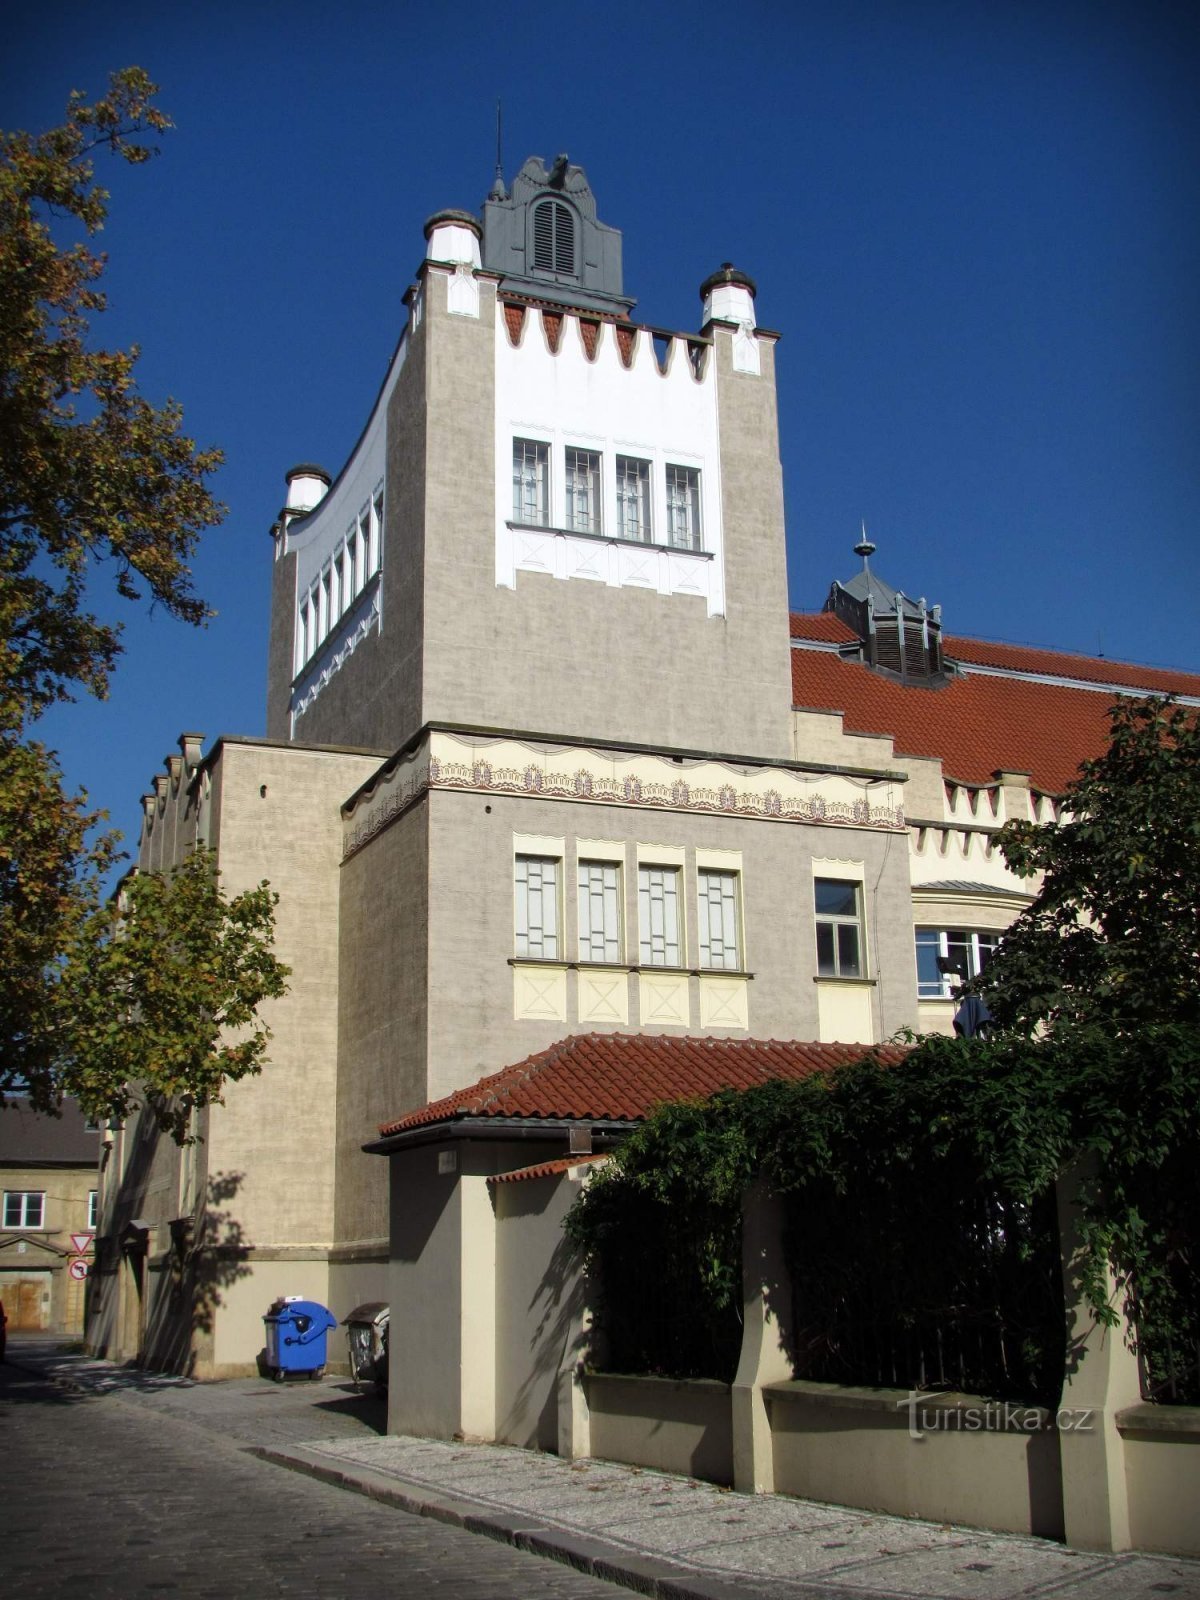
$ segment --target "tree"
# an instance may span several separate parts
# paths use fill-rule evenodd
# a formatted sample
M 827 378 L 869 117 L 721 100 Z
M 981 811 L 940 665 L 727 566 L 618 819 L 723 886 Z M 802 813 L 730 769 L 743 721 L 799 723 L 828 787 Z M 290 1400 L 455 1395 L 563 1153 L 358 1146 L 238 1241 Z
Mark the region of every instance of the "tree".
M 1162 699 L 1122 698 L 1113 708 L 1110 746 L 1103 755 L 1085 763 L 1065 797 L 1065 818 L 1053 828 L 1011 821 L 998 836 L 1007 865 L 1021 876 L 1045 874 L 1037 898 L 1008 930 L 996 955 L 975 984 L 999 1024 L 1023 1032 L 1085 1024 L 1120 1034 L 1156 1023 L 1200 1026 L 1200 726 L 1195 711 Z
M 287 971 L 271 953 L 274 898 L 266 885 L 226 901 L 207 853 L 190 856 L 170 878 L 134 876 L 116 906 L 102 903 L 102 877 L 117 857 L 117 835 L 98 831 L 104 817 L 66 789 L 54 753 L 28 737 L 29 727 L 48 706 L 84 690 L 103 698 L 120 649 L 120 625 L 90 611 L 99 569 L 112 568 L 118 597 L 155 602 L 176 618 L 198 626 L 210 613 L 194 591 L 189 566 L 199 535 L 225 515 L 205 483 L 223 457 L 186 437 L 176 401 L 155 408 L 137 392 L 134 373 L 139 351 L 92 348 L 89 324 L 107 305 L 100 283 L 107 259 L 87 244 L 106 222 L 108 194 L 95 181 L 93 157 L 99 150 L 137 166 L 156 153 L 149 140 L 171 126 L 144 71 L 133 67 L 112 75 L 106 96 L 92 104 L 73 93 L 62 125 L 42 135 L 0 133 L 0 950 L 0 1097 L 18 1085 L 46 1110 L 70 1093 L 99 1116 L 122 1116 L 140 1102 L 178 1139 L 186 1138 L 191 1111 L 219 1098 L 221 1083 L 260 1070 L 269 1031 L 255 1019 L 260 1001 L 284 992 Z
M 106 220 L 108 193 L 94 181 L 93 153 L 103 149 L 135 165 L 156 153 L 143 139 L 172 125 L 152 102 L 156 89 L 142 70 L 131 67 L 111 77 L 107 96 L 90 106 L 78 92 L 70 97 L 65 124 L 37 137 L 21 132 L 0 135 L 0 732 L 18 731 L 49 704 L 70 697 L 79 685 L 103 697 L 119 648 L 120 625 L 102 621 L 86 608 L 88 581 L 97 563 L 113 563 L 117 593 L 128 600 L 147 595 L 181 620 L 200 624 L 209 612 L 193 591 L 188 563 L 200 534 L 225 516 L 203 481 L 223 460 L 218 450 L 199 450 L 182 432 L 182 411 L 172 399 L 156 409 L 138 394 L 133 375 L 138 352 L 88 348 L 89 319 L 105 310 L 106 300 L 98 285 L 107 261 L 84 242 L 60 245 L 51 224 L 75 223 L 93 237 Z
M 9 737 L 0 737 L 0 948 L 3 952 L 3 971 L 0 977 L 0 1100 L 16 1086 L 27 1085 L 35 1102 L 49 1109 L 58 1099 L 54 1069 L 56 990 L 52 975 L 82 920 L 96 905 L 101 879 L 117 857 L 117 834 L 98 831 L 100 816 L 87 810 L 86 796 L 66 794 L 55 760 L 42 746 Z
M 54 986 L 55 1083 L 96 1117 L 122 1117 L 143 1106 L 178 1143 L 187 1141 L 192 1111 L 220 1100 L 222 1085 L 261 1072 L 270 1031 L 256 1013 L 262 1001 L 286 994 L 289 969 L 273 955 L 273 911 L 278 898 L 265 882 L 230 899 L 223 894 L 212 853 L 201 847 L 191 852 L 170 876 L 132 873 L 115 899 L 92 907 L 76 924 L 66 958 Z

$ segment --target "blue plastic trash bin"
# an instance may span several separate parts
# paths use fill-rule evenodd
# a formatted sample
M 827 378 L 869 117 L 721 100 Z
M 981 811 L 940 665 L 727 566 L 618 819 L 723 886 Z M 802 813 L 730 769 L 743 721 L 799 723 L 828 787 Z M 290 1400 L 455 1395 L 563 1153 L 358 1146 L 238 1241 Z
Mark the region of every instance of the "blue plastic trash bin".
M 263 1319 L 266 1332 L 267 1367 L 277 1381 L 284 1381 L 291 1373 L 306 1373 L 310 1379 L 320 1378 L 326 1365 L 327 1333 L 338 1325 L 336 1319 L 327 1308 L 315 1302 L 293 1297 L 287 1297 L 274 1302 Z

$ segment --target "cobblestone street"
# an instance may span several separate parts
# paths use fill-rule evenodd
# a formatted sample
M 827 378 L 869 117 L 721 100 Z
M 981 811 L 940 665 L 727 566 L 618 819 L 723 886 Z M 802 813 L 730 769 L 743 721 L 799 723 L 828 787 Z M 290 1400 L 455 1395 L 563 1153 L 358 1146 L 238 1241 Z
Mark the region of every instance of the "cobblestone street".
M 383 1408 L 334 1380 L 320 1389 L 253 1383 L 188 1388 L 133 1376 L 117 1395 L 69 1393 L 10 1364 L 0 1364 L 0 1494 L 3 1500 L 3 1592 L 10 1598 L 86 1595 L 100 1600 L 154 1595 L 343 1597 L 432 1595 L 450 1600 L 611 1600 L 627 1592 L 548 1561 L 279 1469 L 247 1454 L 243 1444 L 251 1431 L 257 1440 L 368 1434 Z

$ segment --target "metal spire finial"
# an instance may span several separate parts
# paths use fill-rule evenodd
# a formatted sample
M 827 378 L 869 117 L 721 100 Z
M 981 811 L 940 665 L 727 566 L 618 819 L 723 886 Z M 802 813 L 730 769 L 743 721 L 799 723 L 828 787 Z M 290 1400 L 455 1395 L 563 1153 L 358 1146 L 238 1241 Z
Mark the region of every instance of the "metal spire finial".
M 509 197 L 504 178 L 502 158 L 502 103 L 498 97 L 496 104 L 496 161 L 494 181 L 488 196 L 488 200 L 503 201 Z
M 862 539 L 854 548 L 855 553 L 861 556 L 865 572 L 869 573 L 869 556 L 875 552 L 877 546 L 869 540 L 865 525 L 865 518 L 862 522 Z

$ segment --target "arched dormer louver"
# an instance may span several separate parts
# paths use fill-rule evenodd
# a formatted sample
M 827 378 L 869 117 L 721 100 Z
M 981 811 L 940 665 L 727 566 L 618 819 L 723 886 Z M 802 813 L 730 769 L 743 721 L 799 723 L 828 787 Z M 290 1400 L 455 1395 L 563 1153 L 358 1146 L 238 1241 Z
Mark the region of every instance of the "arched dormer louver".
M 533 213 L 533 264 L 535 269 L 560 274 L 575 275 L 575 219 L 570 207 L 558 200 L 548 199 L 537 204 Z

